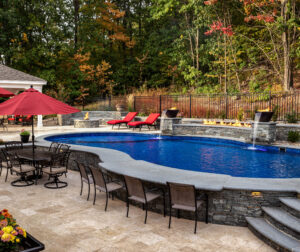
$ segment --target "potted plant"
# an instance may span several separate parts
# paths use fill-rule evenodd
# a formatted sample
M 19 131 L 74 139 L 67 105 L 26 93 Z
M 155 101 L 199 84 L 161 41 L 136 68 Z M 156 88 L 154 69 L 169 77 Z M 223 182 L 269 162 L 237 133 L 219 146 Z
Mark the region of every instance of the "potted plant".
M 23 129 L 22 129 L 20 134 L 21 140 L 23 143 L 28 143 L 30 135 L 30 132 Z
M 21 252 L 32 251 L 30 252 L 44 250 L 44 245 L 38 241 L 36 239 L 26 232 L 27 231 L 18 225 L 17 225 L 16 221 L 10 213 L 4 208 L 0 213 L 0 251 L 12 251 L 17 252 L 17 251 Z

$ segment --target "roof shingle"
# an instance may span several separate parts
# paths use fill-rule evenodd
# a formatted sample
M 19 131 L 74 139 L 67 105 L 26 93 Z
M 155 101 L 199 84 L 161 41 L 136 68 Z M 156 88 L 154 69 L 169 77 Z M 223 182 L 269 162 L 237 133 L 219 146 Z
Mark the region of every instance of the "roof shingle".
M 45 80 L 31 75 L 25 73 L 12 68 L 6 66 L 2 64 L 0 64 L 0 81 L 33 81 L 46 82 Z

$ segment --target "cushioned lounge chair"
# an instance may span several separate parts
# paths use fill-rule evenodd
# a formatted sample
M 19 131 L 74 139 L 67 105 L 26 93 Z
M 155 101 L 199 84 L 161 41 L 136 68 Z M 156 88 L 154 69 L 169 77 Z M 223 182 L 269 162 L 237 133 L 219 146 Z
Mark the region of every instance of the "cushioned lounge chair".
M 194 212 L 195 218 L 195 222 L 194 233 L 196 233 L 197 225 L 198 214 L 197 212 L 200 208 L 203 203 L 203 201 L 202 200 L 198 200 L 196 196 L 196 191 L 194 185 L 190 185 L 174 183 L 167 182 L 167 183 L 169 190 L 170 208 L 169 225 L 169 229 L 171 225 L 172 208 L 177 210 L 177 216 L 179 219 L 179 211 L 181 210 Z M 207 222 L 207 207 L 206 209 L 206 224 Z M 208 202 L 205 203 L 208 204 Z
M 106 180 L 102 171 L 101 172 L 101 167 L 97 167 L 89 166 L 89 168 L 91 172 L 94 184 L 94 200 L 93 204 L 95 204 L 96 198 L 96 189 L 98 189 L 98 190 L 106 193 L 106 198 L 105 211 L 107 210 L 108 200 L 109 195 L 111 192 L 112 196 L 112 200 L 113 198 L 113 193 L 118 190 L 122 188 L 123 188 L 123 186 L 120 181 L 110 179 L 110 181 L 106 181 Z
M 144 222 L 146 225 L 147 217 L 148 203 L 158 199 L 159 197 L 163 197 L 164 209 L 164 218 L 165 216 L 165 193 L 162 189 L 158 188 L 154 188 L 148 191 L 146 191 L 143 184 L 141 180 L 133 177 L 125 176 L 124 175 L 126 189 L 127 193 L 127 212 L 126 216 L 128 217 L 129 209 L 129 200 L 132 200 L 143 204 L 143 210 L 144 208 L 146 212 L 145 214 L 145 218 Z
M 133 129 L 139 127 L 141 131 L 142 126 L 144 125 L 148 126 L 149 131 L 150 130 L 150 126 L 152 126 L 156 121 L 160 115 L 159 113 L 151 113 L 145 121 L 137 121 L 128 123 L 128 126 L 133 127 Z
M 134 119 L 134 118 L 137 114 L 137 112 L 129 112 L 125 117 L 123 120 L 111 120 L 106 123 L 112 125 L 112 130 L 114 126 L 117 125 L 118 125 L 120 129 L 120 125 L 122 124 L 125 124 L 127 126 L 128 123 Z

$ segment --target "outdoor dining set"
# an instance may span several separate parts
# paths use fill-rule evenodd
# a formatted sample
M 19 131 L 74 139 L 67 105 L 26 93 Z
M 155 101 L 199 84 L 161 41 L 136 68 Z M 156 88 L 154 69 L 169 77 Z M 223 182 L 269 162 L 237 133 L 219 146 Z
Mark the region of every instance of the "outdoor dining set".
M 35 184 L 37 185 L 39 179 L 42 178 L 44 173 L 48 175 L 48 179 L 49 181 L 44 184 L 45 188 L 54 189 L 62 188 L 68 186 L 67 182 L 59 180 L 59 177 L 67 173 L 68 162 L 70 154 L 70 146 L 64 144 L 52 143 L 48 150 L 42 150 L 31 148 L 24 148 L 22 142 L 13 141 L 5 143 L 5 148 L 1 148 L 0 155 L 0 177 L 2 172 L 2 168 L 5 167 L 7 171 L 6 172 L 5 182 L 6 182 L 9 174 L 16 174 L 19 178 L 11 182 L 11 186 L 22 187 L 29 186 Z

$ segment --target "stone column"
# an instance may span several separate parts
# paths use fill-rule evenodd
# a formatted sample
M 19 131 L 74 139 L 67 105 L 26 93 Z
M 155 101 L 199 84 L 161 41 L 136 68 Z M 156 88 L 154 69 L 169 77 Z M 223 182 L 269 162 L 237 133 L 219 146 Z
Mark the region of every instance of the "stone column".
M 182 122 L 182 118 L 172 118 L 162 117 L 160 121 L 160 126 L 161 134 L 164 135 L 173 135 L 173 125 L 176 124 L 181 124 Z
M 256 122 L 252 124 L 251 139 L 254 140 L 259 143 L 272 143 L 276 141 L 276 123 L 274 122 Z

